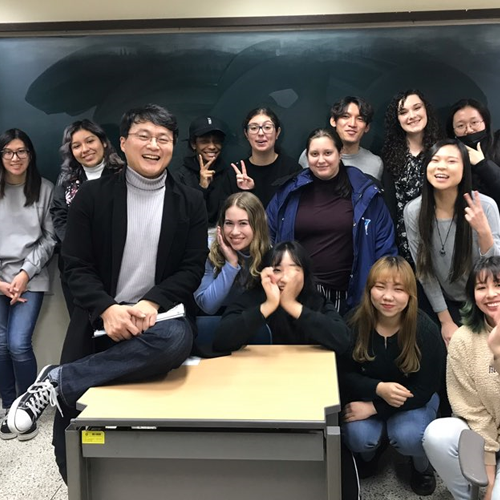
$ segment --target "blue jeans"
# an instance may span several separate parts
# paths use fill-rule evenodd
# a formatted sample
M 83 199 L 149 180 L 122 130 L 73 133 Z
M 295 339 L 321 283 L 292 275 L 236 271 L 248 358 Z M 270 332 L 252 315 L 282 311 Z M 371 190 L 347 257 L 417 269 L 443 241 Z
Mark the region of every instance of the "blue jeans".
M 89 388 L 108 384 L 137 382 L 155 376 L 162 375 L 180 366 L 190 354 L 193 340 L 192 328 L 186 319 L 176 319 L 157 323 L 142 334 L 129 340 L 118 342 L 105 351 L 89 355 L 77 361 L 62 365 L 59 376 L 59 397 L 66 407 L 75 407 L 77 401 Z
M 367 419 L 341 424 L 342 436 L 347 447 L 354 453 L 360 453 L 365 460 L 370 460 L 374 455 L 376 450 L 381 444 L 383 437 L 387 434 L 390 445 L 403 455 L 412 457 L 417 470 L 422 471 L 427 467 L 428 463 L 422 444 L 423 435 L 429 423 L 435 419 L 439 404 L 439 397 L 435 393 L 425 406 L 414 410 L 402 411 L 394 414 L 385 421 L 375 415 Z
M 11 306 L 9 298 L 4 295 L 0 295 L 0 393 L 3 408 L 9 408 L 19 394 L 23 394 L 34 381 L 37 374 L 37 365 L 32 346 L 32 337 L 42 304 L 44 293 L 27 291 L 21 296 L 28 301 L 24 303 L 18 302 Z

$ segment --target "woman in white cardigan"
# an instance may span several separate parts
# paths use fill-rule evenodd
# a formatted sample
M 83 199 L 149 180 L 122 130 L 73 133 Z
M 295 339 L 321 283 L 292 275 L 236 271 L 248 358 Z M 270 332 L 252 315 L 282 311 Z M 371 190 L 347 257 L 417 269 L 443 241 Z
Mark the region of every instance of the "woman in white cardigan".
M 462 311 L 463 326 L 454 334 L 449 345 L 447 365 L 447 390 L 454 417 L 437 419 L 426 428 L 423 441 L 424 448 L 430 461 L 456 500 L 469 500 L 469 485 L 461 473 L 458 458 L 458 444 L 462 430 L 470 428 L 485 439 L 484 460 L 489 481 L 484 500 L 500 500 L 500 469 L 499 465 L 500 435 L 500 375 L 497 371 L 497 366 L 488 345 L 488 337 L 498 319 L 500 308 L 500 256 L 480 259 L 476 264 L 471 273 L 466 286 L 467 302 Z

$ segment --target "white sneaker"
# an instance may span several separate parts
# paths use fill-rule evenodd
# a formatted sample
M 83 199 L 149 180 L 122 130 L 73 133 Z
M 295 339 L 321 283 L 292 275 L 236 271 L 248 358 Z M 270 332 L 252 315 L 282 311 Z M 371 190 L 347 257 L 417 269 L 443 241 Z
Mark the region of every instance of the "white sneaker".
M 8 426 L 11 432 L 17 435 L 24 433 L 28 434 L 32 430 L 38 419 L 49 404 L 52 406 L 57 406 L 61 413 L 61 410 L 57 398 L 58 394 L 57 385 L 49 380 L 48 373 L 56 367 L 56 365 L 46 365 L 40 372 L 36 380 L 28 389 L 25 393 L 16 399 L 12 405 L 7 418 Z

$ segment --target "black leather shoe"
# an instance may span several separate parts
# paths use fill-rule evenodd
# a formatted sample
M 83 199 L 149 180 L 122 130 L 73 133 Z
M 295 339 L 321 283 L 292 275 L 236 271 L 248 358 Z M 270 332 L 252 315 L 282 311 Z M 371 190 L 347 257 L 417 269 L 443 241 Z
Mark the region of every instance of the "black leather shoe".
M 412 466 L 410 485 L 413 492 L 420 496 L 428 496 L 432 494 L 435 490 L 436 486 L 436 481 L 433 469 L 430 464 L 424 472 L 418 472 L 415 468 L 412 460 L 411 464 L 411 468 Z
M 358 472 L 359 478 L 362 479 L 368 478 L 377 474 L 379 467 L 379 462 L 382 455 L 388 447 L 388 441 L 385 439 L 383 439 L 376 451 L 374 457 L 369 461 L 365 461 L 359 454 L 355 454 L 356 464 Z

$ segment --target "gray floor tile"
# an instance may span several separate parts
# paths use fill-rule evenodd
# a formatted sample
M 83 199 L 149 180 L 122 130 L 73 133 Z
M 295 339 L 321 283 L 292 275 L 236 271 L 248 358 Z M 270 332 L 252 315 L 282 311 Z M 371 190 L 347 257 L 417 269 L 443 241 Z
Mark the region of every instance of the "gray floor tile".
M 7 441 L 0 440 L 0 500 L 51 500 L 55 498 L 59 500 L 67 500 L 66 487 L 61 479 L 55 463 L 51 442 L 52 432 L 53 409 L 48 409 L 42 416 L 39 422 L 40 433 L 33 439 L 24 443 L 14 439 Z M 54 496 L 62 490 L 63 496 Z
M 68 500 L 68 496 L 67 489 L 66 485 L 63 483 L 51 499 L 52 500 Z
M 410 473 L 410 466 L 409 459 L 400 455 L 394 450 L 389 448 L 381 458 L 380 468 L 380 472 L 375 476 L 361 481 L 362 500 L 395 500 L 412 499 L 447 500 L 452 500 L 452 497 L 438 476 L 437 478 L 437 486 L 433 495 L 425 497 L 419 497 L 412 491 L 409 485 Z

